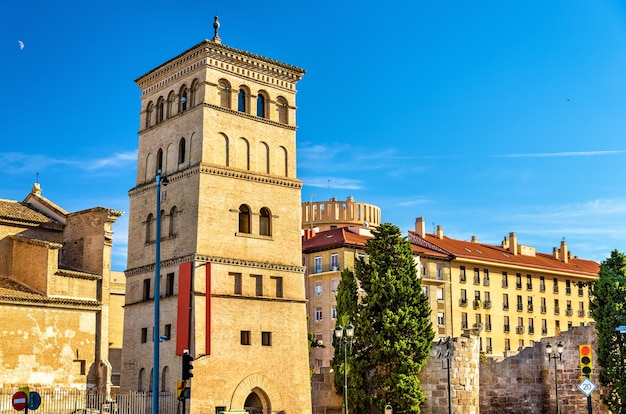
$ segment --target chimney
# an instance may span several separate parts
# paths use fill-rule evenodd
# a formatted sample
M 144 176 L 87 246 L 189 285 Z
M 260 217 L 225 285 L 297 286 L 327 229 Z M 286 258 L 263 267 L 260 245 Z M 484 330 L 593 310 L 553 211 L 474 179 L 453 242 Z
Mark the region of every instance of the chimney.
M 308 240 L 312 238 L 314 234 L 314 230 L 311 228 L 306 228 L 308 229 L 304 229 L 304 234 L 303 234 L 305 242 L 307 240 Z
M 471 241 L 473 243 L 478 243 L 478 239 L 477 236 L 473 235 L 472 234 Z
M 555 247 L 553 247 L 553 257 L 558 260 L 560 260 L 559 257 L 559 252 L 557 248 Z
M 426 230 L 425 225 L 425 221 L 423 217 L 417 217 L 415 223 L 415 231 L 419 236 L 424 237 L 425 237 Z
M 509 252 L 514 255 L 517 255 L 517 238 L 515 232 L 511 232 L 509 238 Z
M 567 245 L 565 240 L 563 237 L 563 239 L 561 242 L 560 251 L 560 255 L 561 259 L 564 263 L 568 263 L 569 256 L 568 254 Z
M 505 236 L 502 242 L 501 247 L 508 250 L 509 246 L 509 240 L 508 236 Z
M 443 239 L 443 230 L 441 225 L 437 225 L 436 235 L 438 239 Z

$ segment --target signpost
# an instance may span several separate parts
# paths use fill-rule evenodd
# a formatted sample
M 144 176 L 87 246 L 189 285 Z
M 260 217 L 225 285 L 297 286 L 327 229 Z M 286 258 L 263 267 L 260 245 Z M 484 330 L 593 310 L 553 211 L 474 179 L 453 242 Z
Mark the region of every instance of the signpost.
M 14 409 L 18 411 L 21 411 L 27 408 L 28 401 L 28 397 L 26 393 L 22 391 L 17 391 L 12 397 L 12 404 Z
M 578 386 L 578 389 L 582 392 L 587 396 L 588 408 L 588 414 L 592 414 L 591 397 L 591 393 L 598 387 L 587 377 L 586 376 Z

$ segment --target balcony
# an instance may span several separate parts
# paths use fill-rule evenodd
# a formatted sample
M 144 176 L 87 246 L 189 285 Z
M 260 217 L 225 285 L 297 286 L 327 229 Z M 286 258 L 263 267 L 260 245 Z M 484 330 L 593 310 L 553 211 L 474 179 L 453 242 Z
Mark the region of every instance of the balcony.
M 521 290 L 522 288 L 522 284 L 521 282 L 517 282 L 516 284 L 516 288 L 517 290 Z
M 489 278 L 485 278 L 483 281 L 483 285 L 485 286 L 489 286 L 490 284 L 490 280 Z
M 547 313 L 547 307 L 545 306 L 541 306 L 540 309 L 541 313 L 543 314 Z
M 570 287 L 566 287 L 566 295 L 571 295 L 571 289 Z
M 545 292 L 545 284 L 540 284 L 539 289 L 540 292 Z
M 472 329 L 481 331 L 483 328 L 483 324 L 481 323 L 475 323 L 474 325 L 473 323 Z
M 477 299 L 473 301 L 473 308 L 476 309 L 480 309 L 481 307 L 481 300 Z
M 566 311 L 566 316 L 572 316 L 573 314 L 573 309 L 569 308 L 567 308 Z
M 502 288 L 508 288 L 508 281 L 504 280 L 502 282 Z
M 468 323 L 465 321 L 463 321 L 461 325 L 461 329 L 465 330 L 468 329 Z
M 459 306 L 464 307 L 465 307 L 469 304 L 468 303 L 467 299 L 460 299 L 459 302 Z
M 554 313 L 555 315 L 559 315 L 560 313 L 560 309 L 557 307 L 554 308 Z
M 487 300 L 485 300 L 483 304 L 483 308 L 486 309 L 490 309 L 491 307 L 491 301 Z
M 527 283 L 527 286 L 526 287 L 528 291 L 531 291 L 532 289 L 532 285 L 531 283 Z
M 313 274 L 316 274 L 328 272 L 335 272 L 340 271 L 340 267 L 336 264 L 328 265 L 323 265 L 319 264 L 321 265 L 315 265 L 313 269 Z
M 480 277 L 476 276 L 475 276 L 473 281 L 474 285 L 479 285 L 480 283 Z
M 521 312 L 522 310 L 523 312 L 523 305 L 521 304 L 517 304 L 517 311 Z
M 529 334 L 534 334 L 534 326 L 529 326 L 528 331 Z
M 559 292 L 558 286 L 554 286 L 553 289 L 553 293 L 558 294 Z
M 528 304 L 527 309 L 528 313 L 532 313 L 533 311 L 533 306 L 532 304 Z
M 548 331 L 547 328 L 542 328 L 541 333 L 543 335 L 547 335 Z
M 520 334 L 524 333 L 525 329 L 525 327 L 523 326 L 517 326 L 516 329 L 516 333 Z
M 491 331 L 492 329 L 492 325 L 490 323 L 486 323 L 488 324 L 485 324 L 485 330 L 487 331 Z
M 461 274 L 460 277 L 460 283 L 466 283 L 466 276 L 463 274 Z
M 578 312 L 578 316 L 580 317 L 584 317 L 585 315 L 585 311 L 584 309 L 580 309 Z
M 509 305 L 508 303 L 504 303 L 503 306 L 503 310 L 509 310 Z
M 504 332 L 507 333 L 510 331 L 510 325 L 506 324 L 508 325 L 504 325 Z
M 491 346 L 487 346 L 486 348 L 486 352 L 487 354 L 491 354 L 492 352 L 492 348 Z

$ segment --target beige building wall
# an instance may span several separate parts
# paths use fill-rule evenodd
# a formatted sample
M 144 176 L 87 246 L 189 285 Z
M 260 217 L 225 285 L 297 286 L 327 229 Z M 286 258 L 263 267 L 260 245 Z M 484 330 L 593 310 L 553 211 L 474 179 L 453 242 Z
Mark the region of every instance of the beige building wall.
M 111 385 L 110 358 L 116 359 L 109 349 L 110 286 L 109 288 L 112 239 L 112 225 L 123 212 L 100 207 L 76 212 L 67 212 L 41 195 L 41 187 L 37 183 L 22 203 L 0 199 L 0 326 L 4 327 L 0 332 L 0 384 L 7 386 L 44 386 L 86 388 L 108 395 Z
M 162 190 L 160 335 L 165 337 L 160 346 L 159 388 L 172 391 L 181 374 L 183 343 L 195 359 L 189 404 L 192 413 L 239 410 L 245 407 L 291 413 L 307 413 L 311 411 L 307 357 L 306 310 L 301 252 L 299 209 L 301 182 L 296 178 L 295 125 L 295 84 L 305 72 L 295 67 L 221 45 L 219 38 L 200 43 L 136 80 L 142 92 L 142 103 L 136 187 L 130 190 L 129 248 L 126 291 L 122 381 L 123 390 L 149 390 L 151 385 L 156 229 L 155 175 L 159 166 L 169 182 Z M 192 265 L 190 311 L 181 310 L 181 265 Z M 181 312 L 189 316 L 189 336 L 184 339 L 179 321 Z M 240 91 L 244 93 L 245 108 L 237 105 Z

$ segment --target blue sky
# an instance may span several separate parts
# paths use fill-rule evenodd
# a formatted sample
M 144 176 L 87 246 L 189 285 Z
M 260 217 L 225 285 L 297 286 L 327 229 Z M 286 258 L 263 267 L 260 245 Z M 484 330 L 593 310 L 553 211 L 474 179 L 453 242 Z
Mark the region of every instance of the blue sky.
M 222 43 L 301 67 L 308 71 L 298 86 L 298 175 L 303 182 L 302 201 L 352 197 L 381 207 L 384 220 L 398 225 L 405 232 L 413 228 L 416 217 L 424 216 L 430 232 L 439 223 L 449 237 L 469 240 L 475 234 L 481 242 L 497 244 L 513 230 L 521 243 L 549 253 L 564 237 L 573 254 L 601 262 L 614 249 L 626 251 L 626 6 L 620 0 L 430 1 L 248 1 L 85 1 L 3 0 L 0 4 L 0 77 L 6 83 L 0 105 L 2 179 L 0 198 L 23 200 L 38 177 L 45 196 L 71 212 L 100 205 L 128 212 L 128 190 L 134 186 L 140 98 L 134 79 L 211 35 L 213 15 L 220 15 Z M 127 214 L 115 224 L 114 271 L 126 268 Z

